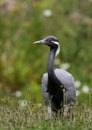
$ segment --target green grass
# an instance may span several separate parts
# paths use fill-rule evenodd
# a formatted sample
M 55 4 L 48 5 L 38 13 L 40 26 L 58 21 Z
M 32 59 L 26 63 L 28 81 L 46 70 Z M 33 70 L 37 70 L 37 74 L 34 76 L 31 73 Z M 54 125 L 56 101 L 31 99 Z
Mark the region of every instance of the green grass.
M 82 103 L 76 103 L 73 110 L 74 115 L 73 119 L 71 115 L 70 116 L 69 118 L 59 117 L 55 119 L 49 120 L 47 120 L 47 111 L 45 105 L 34 104 L 34 105 L 30 102 L 29 101 L 27 105 L 23 106 L 25 107 L 19 105 L 19 101 L 15 101 L 15 99 L 8 99 L 8 100 L 7 104 L 4 104 L 0 105 L 0 130 L 82 130 L 80 129 L 87 130 L 92 130 L 92 112 L 91 108 Z

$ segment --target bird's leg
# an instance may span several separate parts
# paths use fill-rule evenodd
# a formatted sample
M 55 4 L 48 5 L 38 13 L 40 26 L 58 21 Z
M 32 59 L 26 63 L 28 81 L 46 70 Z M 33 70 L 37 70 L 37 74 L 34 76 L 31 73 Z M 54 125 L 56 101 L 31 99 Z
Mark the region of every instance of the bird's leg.
M 52 105 L 51 104 L 52 96 L 51 96 L 48 102 L 47 108 L 48 110 L 48 118 L 51 119 L 52 117 Z
M 66 105 L 65 104 L 64 111 L 64 117 L 68 117 L 71 112 L 72 116 L 73 116 L 72 108 L 74 104 L 74 102 L 72 102 L 70 103 Z
M 64 117 L 68 117 L 68 113 L 70 109 L 70 106 L 69 105 L 65 105 L 64 110 L 64 114 L 63 112 L 64 116 Z
M 47 108 L 48 110 L 48 118 L 51 119 L 52 117 L 52 113 L 51 106 L 49 104 Z

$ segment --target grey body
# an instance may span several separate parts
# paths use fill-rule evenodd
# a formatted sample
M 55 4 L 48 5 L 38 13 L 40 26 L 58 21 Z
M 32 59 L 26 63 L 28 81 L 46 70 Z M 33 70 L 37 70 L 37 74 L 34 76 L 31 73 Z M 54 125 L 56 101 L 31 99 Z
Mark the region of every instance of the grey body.
M 74 83 L 74 79 L 72 75 L 66 71 L 62 69 L 56 69 L 54 70 L 57 77 L 63 84 L 66 90 L 66 92 L 64 92 L 64 98 L 66 105 L 64 112 L 65 116 L 66 116 L 68 111 L 69 111 L 70 108 L 69 108 L 71 104 L 73 104 L 76 100 L 76 91 Z M 47 93 L 48 78 L 48 73 L 44 73 L 46 74 L 43 74 L 42 81 L 42 92 L 45 102 L 46 105 L 48 109 L 49 116 L 51 117 L 52 113 L 53 107 L 50 101 L 50 96 L 48 92 Z

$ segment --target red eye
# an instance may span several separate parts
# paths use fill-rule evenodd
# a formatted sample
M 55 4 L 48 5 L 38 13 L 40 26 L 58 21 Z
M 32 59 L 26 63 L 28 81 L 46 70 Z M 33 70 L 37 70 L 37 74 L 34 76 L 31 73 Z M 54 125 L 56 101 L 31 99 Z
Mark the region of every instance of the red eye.
M 51 40 L 50 38 L 49 42 L 53 41 Z
M 49 39 L 49 42 L 52 42 L 53 40 L 54 39 Z

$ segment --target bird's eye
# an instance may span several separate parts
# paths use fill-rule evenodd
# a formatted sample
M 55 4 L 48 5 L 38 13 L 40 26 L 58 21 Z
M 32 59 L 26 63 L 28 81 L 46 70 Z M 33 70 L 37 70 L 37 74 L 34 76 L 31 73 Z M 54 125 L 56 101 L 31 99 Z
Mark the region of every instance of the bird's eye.
M 49 39 L 49 42 L 52 42 L 53 40 L 54 39 Z
M 48 43 L 55 42 L 53 41 L 58 42 L 58 40 L 54 38 L 47 38 L 46 40 Z
M 47 42 L 50 43 L 54 40 L 52 39 L 46 39 Z

